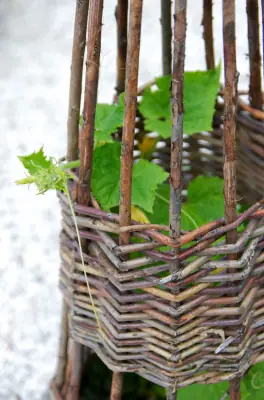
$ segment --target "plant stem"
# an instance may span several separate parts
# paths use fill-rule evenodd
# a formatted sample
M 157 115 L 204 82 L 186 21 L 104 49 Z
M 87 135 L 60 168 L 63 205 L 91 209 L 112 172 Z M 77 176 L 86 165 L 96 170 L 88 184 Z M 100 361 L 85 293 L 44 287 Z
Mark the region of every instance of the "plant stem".
M 80 167 L 80 160 L 74 160 L 76 161 L 72 161 L 64 164 L 60 164 L 60 168 L 63 170 L 71 169 Z
M 82 265 L 88 291 L 88 292 L 93 310 L 98 326 L 100 332 L 103 339 L 104 339 L 104 334 L 102 330 L 100 322 L 97 311 L 95 306 L 88 279 L 87 272 L 86 274 L 85 268 L 84 259 L 82 250 L 81 239 L 78 226 L 77 224 L 76 217 L 72 202 L 68 188 L 67 183 L 67 181 L 65 181 L 65 190 L 68 200 L 73 219 L 76 231 L 79 249 L 80 251 L 81 263 Z

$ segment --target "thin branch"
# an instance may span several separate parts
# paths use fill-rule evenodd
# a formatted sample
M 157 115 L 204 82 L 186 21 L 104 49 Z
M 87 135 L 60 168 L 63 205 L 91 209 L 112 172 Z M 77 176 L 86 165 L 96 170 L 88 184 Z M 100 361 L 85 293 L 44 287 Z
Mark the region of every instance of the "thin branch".
M 88 27 L 87 59 L 86 64 L 85 92 L 84 97 L 83 122 L 80 137 L 80 166 L 79 175 L 81 183 L 78 189 L 78 202 L 82 204 L 88 204 L 90 197 L 90 191 L 92 168 L 93 145 L 95 116 L 97 99 L 97 93 L 99 74 L 101 43 L 102 14 L 104 0 L 90 0 L 89 6 Z
M 122 139 L 121 173 L 120 186 L 120 227 L 130 225 L 131 219 L 131 197 L 133 154 L 134 134 L 137 103 L 137 91 L 138 79 L 139 57 L 141 29 L 142 7 L 143 0 L 132 0 L 130 7 L 130 19 L 128 41 L 128 46 L 126 70 L 125 106 L 124 117 L 124 125 Z M 120 245 L 129 243 L 130 233 L 123 233 L 120 237 Z
M 121 172 L 120 185 L 120 227 L 131 225 L 131 210 L 132 178 L 133 155 L 133 151 L 136 111 L 137 107 L 137 99 L 138 79 L 141 26 L 143 0 L 131 0 L 130 7 L 128 43 L 126 69 L 125 98 L 124 123 L 122 138 Z M 123 374 L 119 372 L 114 372 L 113 374 L 110 400 L 121 400 L 122 394 Z M 124 232 L 120 234 L 120 245 L 129 244 L 130 240 L 130 232 Z
M 174 40 L 173 63 L 172 81 L 171 88 L 172 127 L 171 152 L 170 177 L 170 237 L 175 240 L 180 236 L 180 225 L 181 203 L 182 177 L 182 160 L 183 138 L 183 116 L 184 112 L 183 101 L 183 80 L 184 72 L 185 50 L 186 26 L 186 0 L 175 0 L 175 15 Z
M 171 11 L 171 0 L 161 0 L 161 21 L 160 19 L 162 30 L 162 57 L 163 75 L 171 75 L 172 51 L 172 47 L 171 45 L 172 37 L 171 16 L 172 18 Z
M 71 372 L 70 385 L 67 391 L 66 400 L 79 400 L 80 388 L 82 369 L 82 345 L 74 340 L 73 347 L 73 353 L 72 368 Z
M 113 372 L 113 375 L 111 389 L 110 400 L 121 400 L 122 396 L 123 378 L 123 373 L 117 372 Z
M 261 63 L 260 48 L 259 25 L 259 13 L 258 0 L 247 0 L 246 7 L 247 14 L 248 32 L 249 59 L 250 75 L 249 98 L 251 106 L 255 109 L 262 110 L 262 103 L 261 80 Z
M 237 81 L 236 58 L 235 18 L 235 0 L 223 0 L 223 30 L 224 52 L 224 65 L 225 79 L 224 100 L 225 104 L 224 119 L 224 167 L 223 171 L 224 177 L 225 216 L 225 220 L 227 224 L 233 223 L 236 219 L 236 132 L 236 119 L 237 97 Z M 230 400 L 240 400 L 240 378 L 235 378 L 230 380 Z M 226 244 L 232 244 L 236 243 L 237 237 L 237 231 L 234 229 L 226 233 Z M 236 259 L 236 254 L 229 254 L 227 259 L 232 260 Z M 232 274 L 232 270 L 229 272 Z
M 68 342 L 69 338 L 68 331 L 68 321 L 69 307 L 66 301 L 64 299 L 63 301 L 61 313 L 61 324 L 60 331 L 59 352 L 59 356 L 57 369 L 56 376 L 56 384 L 59 390 L 61 389 L 64 383 L 65 379 L 65 375 L 68 355 Z
M 118 0 L 118 2 L 116 10 L 117 32 L 117 82 L 116 86 L 117 94 L 124 92 L 125 86 L 126 61 L 127 45 L 127 27 L 128 5 L 128 0 Z
M 172 124 L 171 151 L 170 174 L 170 207 L 169 211 L 170 215 L 170 238 L 175 241 L 180 237 L 181 230 L 180 229 L 182 202 L 182 167 L 183 145 L 183 118 L 184 112 L 183 97 L 184 75 L 185 53 L 186 27 L 186 0 L 175 0 L 174 31 L 173 64 L 172 71 L 171 94 Z M 174 386 L 169 388 L 167 396 L 167 400 L 177 399 L 176 386 L 176 378 Z M 171 264 L 170 271 L 171 274 L 175 273 L 180 267 L 180 263 L 177 259 Z M 176 256 L 179 254 L 180 249 L 174 249 L 173 252 Z M 170 306 L 175 307 L 174 301 Z
M 70 85 L 69 102 L 67 128 L 67 159 L 70 161 L 75 160 L 78 156 L 78 147 L 79 127 L 80 107 L 82 84 L 83 62 L 86 40 L 86 36 L 87 20 L 89 0 L 76 1 L 76 7 L 74 32 L 72 55 Z
M 223 15 L 224 37 L 224 60 L 225 80 L 224 99 L 225 103 L 224 120 L 224 185 L 225 207 L 225 219 L 227 224 L 233 223 L 236 219 L 236 136 L 236 117 L 237 95 L 237 81 L 236 58 L 235 22 L 235 9 L 234 0 L 223 0 Z M 227 232 L 227 243 L 233 244 L 236 240 L 236 230 Z
M 202 24 L 204 29 L 203 36 L 205 44 L 206 64 L 208 70 L 213 69 L 215 68 L 214 51 L 213 29 L 212 19 L 213 21 L 212 10 L 213 4 L 212 0 L 204 0 L 203 3 L 203 17 Z
M 264 76 L 264 61 L 263 63 L 264 55 L 264 0 L 261 0 L 262 14 L 262 62 L 263 74 L 263 78 Z

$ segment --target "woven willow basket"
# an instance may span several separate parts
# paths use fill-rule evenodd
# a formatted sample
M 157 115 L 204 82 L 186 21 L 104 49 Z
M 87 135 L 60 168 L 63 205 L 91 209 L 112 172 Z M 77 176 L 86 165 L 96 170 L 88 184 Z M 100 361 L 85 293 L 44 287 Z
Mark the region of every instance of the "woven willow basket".
M 69 333 L 75 344 L 71 381 L 72 399 L 78 399 L 77 357 L 80 365 L 80 348 L 91 348 L 114 373 L 111 400 L 121 400 L 122 386 L 121 372 L 134 372 L 157 384 L 169 388 L 168 399 L 177 388 L 196 383 L 215 383 L 225 380 L 231 380 L 230 393 L 232 399 L 239 399 L 239 380 L 252 365 L 264 359 L 264 203 L 262 199 L 264 192 L 264 123 L 255 114 L 262 115 L 262 98 L 260 82 L 258 91 L 261 103 L 259 108 L 251 91 L 256 89 L 257 76 L 260 71 L 260 58 L 256 66 L 256 49 L 259 45 L 258 23 L 254 19 L 254 14 L 248 12 L 248 22 L 255 39 L 250 41 L 250 107 L 236 97 L 237 77 L 236 73 L 234 0 L 223 0 L 225 86 L 217 100 L 212 132 L 199 132 L 191 137 L 183 137 L 182 149 L 173 135 L 173 146 L 169 140 L 160 140 L 150 158 L 171 173 L 171 204 L 192 178 L 201 174 L 224 177 L 225 186 L 225 216 L 190 232 L 175 231 L 173 225 L 176 217 L 172 214 L 171 227 L 141 224 L 130 219 L 129 211 L 131 203 L 126 184 L 132 184 L 125 171 L 121 180 L 121 201 L 120 215 L 104 212 L 89 191 L 92 161 L 94 112 L 96 103 L 100 54 L 100 36 L 103 1 L 90 0 L 88 26 L 86 85 L 84 100 L 84 121 L 89 121 L 81 128 L 79 143 L 81 166 L 76 172 L 82 185 L 72 187 L 77 224 L 81 235 L 85 266 L 103 334 L 99 330 L 86 285 L 74 224 L 67 199 L 63 194 L 59 194 L 62 216 L 60 285 L 65 301 L 60 356 L 64 361 L 57 374 L 57 386 L 62 387 L 67 359 L 72 358 L 67 351 L 67 321 L 69 316 Z M 126 24 L 127 2 L 118 1 L 118 68 L 117 93 L 125 91 L 125 113 L 123 135 L 116 138 L 123 143 L 121 169 L 132 171 L 132 153 L 125 150 L 134 146 L 134 160 L 138 157 L 137 138 L 148 133 L 142 131 L 142 121 L 136 119 L 136 106 L 137 82 L 142 4 L 142 0 L 131 0 L 130 5 L 130 23 L 128 31 L 128 48 L 126 53 Z M 75 104 L 80 104 L 81 79 L 76 83 L 76 76 L 81 75 L 84 49 L 80 45 L 85 37 L 88 6 L 77 1 L 68 128 L 68 160 L 76 159 L 78 138 L 78 121 Z M 186 21 L 186 2 L 175 0 L 174 56 L 172 74 L 172 91 L 173 127 L 177 129 L 177 118 L 182 115 L 182 86 L 174 83 L 182 81 L 184 66 L 184 52 Z M 204 1 L 204 31 L 208 69 L 214 67 L 212 42 L 212 1 Z M 171 49 L 169 1 L 163 1 L 168 5 L 162 8 L 163 18 L 167 18 L 167 25 L 163 25 L 163 74 L 170 73 Z M 238 217 L 235 211 L 237 196 L 251 206 Z M 141 243 L 131 243 L 130 237 L 141 238 Z M 257 2 L 251 1 L 253 9 L 258 13 Z

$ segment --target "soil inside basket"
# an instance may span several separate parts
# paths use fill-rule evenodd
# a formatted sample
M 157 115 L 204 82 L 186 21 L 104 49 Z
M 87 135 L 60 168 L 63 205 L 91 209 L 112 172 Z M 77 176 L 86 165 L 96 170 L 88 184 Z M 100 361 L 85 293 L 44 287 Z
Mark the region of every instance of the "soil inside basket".
M 94 353 L 89 359 L 86 365 L 81 387 L 81 400 L 109 400 L 109 395 L 111 388 L 112 373 Z M 133 373 L 126 373 L 124 376 L 124 382 L 122 400 L 164 400 L 166 397 L 166 390 L 158 385 L 153 384 L 145 379 Z

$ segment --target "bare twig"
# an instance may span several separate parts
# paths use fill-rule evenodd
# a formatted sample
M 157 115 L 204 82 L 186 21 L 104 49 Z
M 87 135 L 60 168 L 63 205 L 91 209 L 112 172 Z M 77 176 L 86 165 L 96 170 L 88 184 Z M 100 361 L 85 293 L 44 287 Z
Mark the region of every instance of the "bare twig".
M 59 356 L 57 369 L 56 376 L 56 384 L 59 389 L 61 389 L 64 383 L 65 378 L 65 374 L 67 362 L 68 340 L 69 340 L 68 329 L 68 319 L 69 307 L 66 301 L 67 300 L 63 300 L 62 311 L 60 332 L 59 351 Z
M 262 103 L 261 80 L 261 64 L 260 49 L 259 26 L 259 13 L 258 0 L 247 0 L 247 4 L 246 8 L 247 12 L 248 32 L 249 57 L 250 75 L 249 98 L 251 106 L 255 109 L 262 110 Z
M 175 0 L 174 31 L 173 65 L 172 72 L 171 95 L 172 123 L 171 153 L 170 172 L 170 238 L 175 241 L 180 237 L 181 206 L 182 198 L 182 165 L 183 143 L 183 117 L 184 113 L 183 98 L 184 71 L 185 55 L 186 23 L 186 0 Z M 167 400 L 172 400 L 177 398 L 176 388 L 176 379 L 174 387 L 169 388 L 167 396 Z M 175 273 L 181 265 L 177 258 L 171 265 L 170 270 L 171 274 Z M 180 249 L 174 249 L 174 254 L 178 255 Z M 175 305 L 172 301 L 171 306 L 174 307 Z
M 101 42 L 102 13 L 103 11 L 103 0 L 90 0 L 89 6 L 88 25 L 88 36 L 86 70 L 85 87 L 83 117 L 83 123 L 80 136 L 80 167 L 79 176 L 81 183 L 78 189 L 78 203 L 85 204 L 89 203 L 92 168 L 93 143 L 94 133 L 94 125 L 97 97 L 97 93 L 99 74 Z
M 127 42 L 127 24 L 128 4 L 128 0 L 118 0 L 116 11 L 117 29 L 117 45 L 118 49 L 117 56 L 117 82 L 116 86 L 117 94 L 124 92 L 125 86 L 125 78 L 126 64 Z
M 171 64 L 172 60 L 171 49 L 172 31 L 171 24 L 171 0 L 161 0 L 161 16 L 162 38 L 162 59 L 163 71 L 163 75 L 170 75 L 171 73 Z
M 137 94 L 138 78 L 141 25 L 143 0 L 132 0 L 130 4 L 128 43 L 126 70 L 125 97 L 124 124 L 122 138 L 121 175 L 120 182 L 120 227 L 131 225 L 131 197 L 133 154 L 134 134 L 137 103 Z M 111 394 L 110 400 L 121 400 L 123 379 L 123 374 L 115 371 L 113 374 Z M 124 232 L 120 234 L 120 245 L 129 244 L 130 240 L 130 232 Z
M 236 58 L 235 20 L 235 0 L 223 0 L 223 23 L 224 57 L 225 86 L 224 93 L 225 108 L 224 117 L 224 167 L 223 171 L 224 175 L 225 218 L 227 224 L 233 223 L 236 219 L 236 133 L 236 118 L 237 96 L 237 81 Z M 240 378 L 234 378 L 230 380 L 230 400 L 240 400 Z M 226 244 L 236 244 L 237 234 L 236 228 L 226 233 Z M 236 259 L 236 254 L 231 254 L 227 256 L 230 261 Z
M 130 225 L 131 217 L 131 194 L 132 174 L 133 154 L 134 134 L 136 113 L 137 99 L 138 70 L 139 66 L 139 55 L 141 28 L 142 6 L 142 0 L 132 0 L 130 7 L 130 18 L 128 44 L 126 71 L 125 107 L 124 116 L 124 125 L 122 139 L 121 173 L 120 188 L 121 193 L 120 198 L 120 227 L 126 226 Z M 130 233 L 124 233 L 120 236 L 121 244 L 127 244 L 129 241 Z
M 204 0 L 203 3 L 203 17 L 202 24 L 204 29 L 203 36 L 205 44 L 206 64 L 208 70 L 213 69 L 215 68 L 214 53 L 213 27 L 212 20 L 213 19 L 212 12 L 212 8 L 213 4 L 212 0 Z
M 67 128 L 67 159 L 71 161 L 78 159 L 78 147 L 79 127 L 80 107 L 82 84 L 83 60 L 86 41 L 86 36 L 87 20 L 89 0 L 80 1 L 76 0 L 76 7 L 74 32 L 72 55 L 70 85 L 69 102 Z

